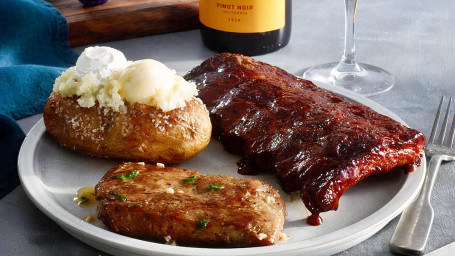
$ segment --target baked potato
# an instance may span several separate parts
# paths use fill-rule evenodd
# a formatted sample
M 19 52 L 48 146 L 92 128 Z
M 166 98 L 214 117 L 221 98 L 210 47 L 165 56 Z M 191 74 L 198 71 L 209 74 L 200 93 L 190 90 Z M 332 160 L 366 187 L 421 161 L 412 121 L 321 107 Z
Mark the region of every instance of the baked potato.
M 186 103 L 186 106 L 164 112 L 159 108 L 147 104 L 125 102 L 125 107 L 123 111 L 115 111 L 100 107 L 97 102 L 92 108 L 78 106 L 78 96 L 62 97 L 60 93 L 53 92 L 46 103 L 43 116 L 46 129 L 50 135 L 56 139 L 58 143 L 68 148 L 97 157 L 108 158 L 115 158 L 132 161 L 139 161 L 170 164 L 180 163 L 194 156 L 206 147 L 210 141 L 212 128 L 208 112 L 201 100 L 195 97 Z

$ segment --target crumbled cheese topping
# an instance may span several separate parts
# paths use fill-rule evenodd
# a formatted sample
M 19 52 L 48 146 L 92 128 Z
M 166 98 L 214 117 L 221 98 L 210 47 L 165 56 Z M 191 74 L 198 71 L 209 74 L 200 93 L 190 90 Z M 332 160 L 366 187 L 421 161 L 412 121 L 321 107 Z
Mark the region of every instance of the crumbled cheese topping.
M 174 194 L 174 192 L 175 192 L 173 188 L 169 187 L 170 188 L 167 188 L 165 192 L 169 194 Z
M 166 166 L 162 163 L 156 163 L 156 166 L 160 168 L 164 168 Z

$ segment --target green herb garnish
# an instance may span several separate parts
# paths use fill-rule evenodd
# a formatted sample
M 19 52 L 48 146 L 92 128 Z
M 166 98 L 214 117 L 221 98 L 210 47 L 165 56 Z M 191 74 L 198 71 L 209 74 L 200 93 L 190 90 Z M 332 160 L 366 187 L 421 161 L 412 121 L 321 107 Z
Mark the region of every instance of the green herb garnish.
M 196 180 L 195 176 L 191 176 L 182 180 L 186 183 L 193 184 L 194 184 Z
M 204 219 L 203 219 L 199 221 L 198 226 L 196 230 L 196 232 L 198 232 L 207 227 L 207 226 L 209 222 L 208 220 Z
M 212 190 L 217 190 L 222 189 L 225 187 L 216 183 L 213 184 L 209 185 L 209 188 Z
M 120 193 L 116 191 L 111 193 L 114 194 L 112 195 L 119 196 L 121 201 L 124 202 L 128 201 L 127 200 L 127 199 L 126 195 Z
M 127 175 L 121 174 L 120 174 L 115 177 L 119 179 L 126 180 L 136 178 L 139 176 L 139 172 L 137 170 L 133 170 L 128 174 Z

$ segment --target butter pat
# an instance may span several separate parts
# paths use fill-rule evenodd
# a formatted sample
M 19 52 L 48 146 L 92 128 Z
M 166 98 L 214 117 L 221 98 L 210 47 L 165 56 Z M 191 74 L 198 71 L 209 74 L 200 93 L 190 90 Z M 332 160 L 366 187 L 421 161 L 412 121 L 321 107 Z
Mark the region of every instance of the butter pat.
M 135 61 L 123 71 L 118 80 L 121 85 L 120 95 L 126 100 L 130 102 L 136 102 L 151 105 L 160 108 L 164 111 L 168 111 L 177 108 L 183 107 L 186 105 L 185 101 L 188 101 L 198 94 L 195 83 L 189 83 L 181 77 L 176 75 L 176 71 L 170 69 L 160 62 L 150 59 Z

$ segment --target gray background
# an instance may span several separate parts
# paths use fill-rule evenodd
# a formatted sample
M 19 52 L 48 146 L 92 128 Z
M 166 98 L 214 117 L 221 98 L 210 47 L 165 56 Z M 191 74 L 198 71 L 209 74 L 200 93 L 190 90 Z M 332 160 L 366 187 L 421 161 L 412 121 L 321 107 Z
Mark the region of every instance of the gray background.
M 399 116 L 409 125 L 429 135 L 439 99 L 443 95 L 455 96 L 455 1 L 447 0 L 418 1 L 412 0 L 392 0 L 372 1 L 360 0 L 357 12 L 356 37 L 357 61 L 381 66 L 395 75 L 396 85 L 388 92 L 371 98 Z M 293 0 L 293 24 L 291 40 L 288 46 L 277 52 L 254 58 L 280 67 L 296 75 L 301 75 L 305 68 L 315 65 L 340 60 L 343 49 L 344 27 L 344 5 L 342 0 Z M 0 201 L 0 255 L 106 255 L 75 239 L 37 209 L 27 197 L 21 186 Z M 215 53 L 208 50 L 203 46 L 198 30 L 159 35 L 102 44 L 122 50 L 128 59 L 133 60 L 151 58 L 161 61 L 182 75 Z M 435 209 L 435 220 L 428 244 L 425 252 L 430 252 L 455 240 L 454 201 L 455 163 L 446 163 L 442 165 L 433 194 L 432 203 Z M 340 255 L 391 255 L 388 249 L 388 243 L 399 219 L 395 218 L 380 231 L 369 239 L 339 254 Z M 41 116 L 37 115 L 17 121 L 26 133 Z M 79 54 L 85 47 L 74 48 Z

